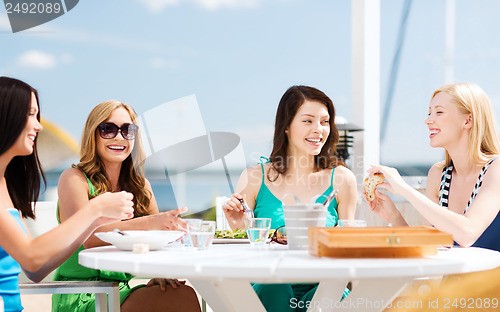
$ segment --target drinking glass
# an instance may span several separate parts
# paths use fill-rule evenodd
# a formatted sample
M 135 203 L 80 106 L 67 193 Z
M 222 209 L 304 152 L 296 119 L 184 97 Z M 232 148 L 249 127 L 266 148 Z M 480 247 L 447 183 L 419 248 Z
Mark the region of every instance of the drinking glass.
M 357 219 L 346 219 L 342 220 L 338 220 L 338 223 L 339 227 L 366 227 L 366 222 L 365 220 Z
M 245 223 L 247 235 L 251 245 L 254 246 L 261 246 L 265 245 L 269 234 L 271 222 L 271 218 L 249 218 L 245 219 Z
M 189 233 L 191 241 L 193 247 L 199 250 L 203 250 L 208 248 L 212 243 L 214 237 L 215 231 L 215 221 L 201 221 L 199 224 L 199 228 L 196 223 Z
M 188 247 L 192 247 L 193 246 L 189 232 L 199 230 L 199 229 L 201 225 L 202 219 L 184 219 L 184 222 L 185 220 L 187 226 L 186 227 L 187 233 L 182 237 L 182 241 L 184 245 Z

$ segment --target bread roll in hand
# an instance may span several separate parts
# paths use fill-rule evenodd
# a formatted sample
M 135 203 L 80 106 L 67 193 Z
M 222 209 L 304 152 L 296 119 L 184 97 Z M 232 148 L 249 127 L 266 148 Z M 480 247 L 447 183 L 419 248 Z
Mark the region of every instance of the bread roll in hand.
M 375 198 L 375 190 L 378 184 L 379 184 L 385 181 L 385 176 L 381 173 L 375 173 L 364 180 L 363 185 L 368 201 L 373 201 Z

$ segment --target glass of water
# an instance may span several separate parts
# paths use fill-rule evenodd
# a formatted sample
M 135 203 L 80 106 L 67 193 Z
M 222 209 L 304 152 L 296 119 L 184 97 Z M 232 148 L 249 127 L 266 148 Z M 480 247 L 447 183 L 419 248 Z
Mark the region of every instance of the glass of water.
M 183 235 L 182 240 L 182 241 L 185 246 L 192 247 L 193 245 L 191 241 L 191 236 L 190 238 L 189 232 L 193 230 L 199 230 L 199 229 L 201 225 L 202 219 L 184 219 L 184 222 L 185 220 L 187 226 L 186 227 L 187 232 Z
M 249 241 L 252 246 L 261 246 L 265 245 L 269 234 L 271 222 L 271 218 L 249 218 L 245 220 L 246 231 Z
M 192 226 L 190 230 L 189 235 L 191 239 L 191 243 L 193 247 L 199 250 L 203 250 L 208 248 L 212 243 L 214 237 L 216 225 L 215 226 L 215 221 L 202 221 L 197 223 Z

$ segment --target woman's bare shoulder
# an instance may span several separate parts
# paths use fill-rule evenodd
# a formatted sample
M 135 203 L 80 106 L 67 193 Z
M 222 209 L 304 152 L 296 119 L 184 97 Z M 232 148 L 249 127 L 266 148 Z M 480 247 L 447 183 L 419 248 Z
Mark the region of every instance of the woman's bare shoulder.
M 61 201 L 65 198 L 73 198 L 79 194 L 88 194 L 89 190 L 89 186 L 84 174 L 80 170 L 76 168 L 69 168 L 64 171 L 59 178 L 59 181 L 57 185 L 57 192 Z
M 336 179 L 340 178 L 351 182 L 355 182 L 355 176 L 353 172 L 348 168 L 344 166 L 341 165 L 334 168 L 335 169 L 334 176 L 333 178 Z M 327 169 L 330 175 L 333 169 Z
M 259 188 L 262 180 L 262 171 L 259 164 L 251 167 L 247 168 L 242 172 L 238 181 L 238 184 L 235 191 L 239 193 L 243 192 L 247 194 L 253 194 L 253 193 L 257 194 Z
M 331 171 L 330 172 L 333 170 L 335 170 L 335 174 L 339 173 L 342 174 L 353 174 L 353 172 L 348 168 L 342 165 L 338 165 L 340 166 L 337 166 L 333 169 L 326 169 Z
M 491 183 L 488 181 L 493 181 L 495 185 L 499 185 L 497 184 L 500 183 L 500 161 L 499 159 L 495 159 L 489 166 L 485 175 L 484 176 L 484 180 L 482 180 L 487 182 L 485 183 Z
M 428 172 L 426 184 L 426 193 L 428 197 L 434 201 L 438 201 L 437 200 L 439 196 L 439 188 L 440 190 L 442 172 L 444 167 L 444 162 L 438 162 L 431 167 Z
M 249 167 L 243 171 L 241 177 L 245 177 L 249 183 L 253 185 L 257 184 L 261 184 L 260 183 L 262 179 L 262 169 L 261 165 L 256 165 Z M 264 164 L 265 169 L 267 164 Z M 264 170 L 267 172 L 267 169 Z
M 84 175 L 79 169 L 75 168 L 70 168 L 68 169 L 64 170 L 59 179 L 59 183 L 71 181 L 72 182 L 85 182 L 86 184 L 86 179 Z
M 430 181 L 428 180 L 435 181 L 439 181 L 440 183 L 442 173 L 444 168 L 444 162 L 441 161 L 441 162 L 436 163 L 429 169 L 427 177 L 428 182 Z

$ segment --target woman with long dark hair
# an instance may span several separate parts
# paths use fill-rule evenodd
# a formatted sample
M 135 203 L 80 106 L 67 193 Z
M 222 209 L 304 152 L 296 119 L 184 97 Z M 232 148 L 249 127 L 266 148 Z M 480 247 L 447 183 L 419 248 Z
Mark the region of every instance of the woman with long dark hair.
M 244 200 L 248 207 L 254 211 L 255 217 L 272 219 L 271 228 L 276 229 L 284 224 L 283 205 L 282 201 L 285 194 L 290 193 L 294 194 L 305 204 L 318 194 L 329 195 L 333 189 L 340 191 L 328 208 L 326 226 L 336 226 L 338 219 L 354 219 L 357 198 L 356 181 L 354 175 L 349 169 L 341 165 L 335 155 L 339 136 L 335 123 L 335 110 L 331 99 L 320 90 L 306 86 L 291 86 L 282 97 L 277 110 L 272 152 L 267 162 L 248 168 L 242 173 L 237 186 L 236 192 L 223 207 L 226 216 L 232 229 L 244 228 L 244 208 L 239 200 Z M 293 298 L 305 302 L 312 299 L 318 284 L 297 285 L 281 284 L 275 285 L 255 284 L 254 288 L 268 311 L 292 311 L 290 303 Z
M 18 282 L 18 275 L 22 269 L 30 279 L 36 282 L 40 281 L 73 253 L 96 228 L 107 223 L 129 218 L 133 216 L 132 194 L 126 192 L 104 193 L 88 202 L 82 211 L 69 218 L 65 223 L 34 239 L 28 234 L 23 218 L 35 218 L 34 208 L 39 195 L 41 182 L 44 178 L 37 153 L 37 133 L 42 130 L 37 90 L 20 80 L 0 76 L 0 247 L 0 294 L 3 299 L 5 311 L 22 311 Z

